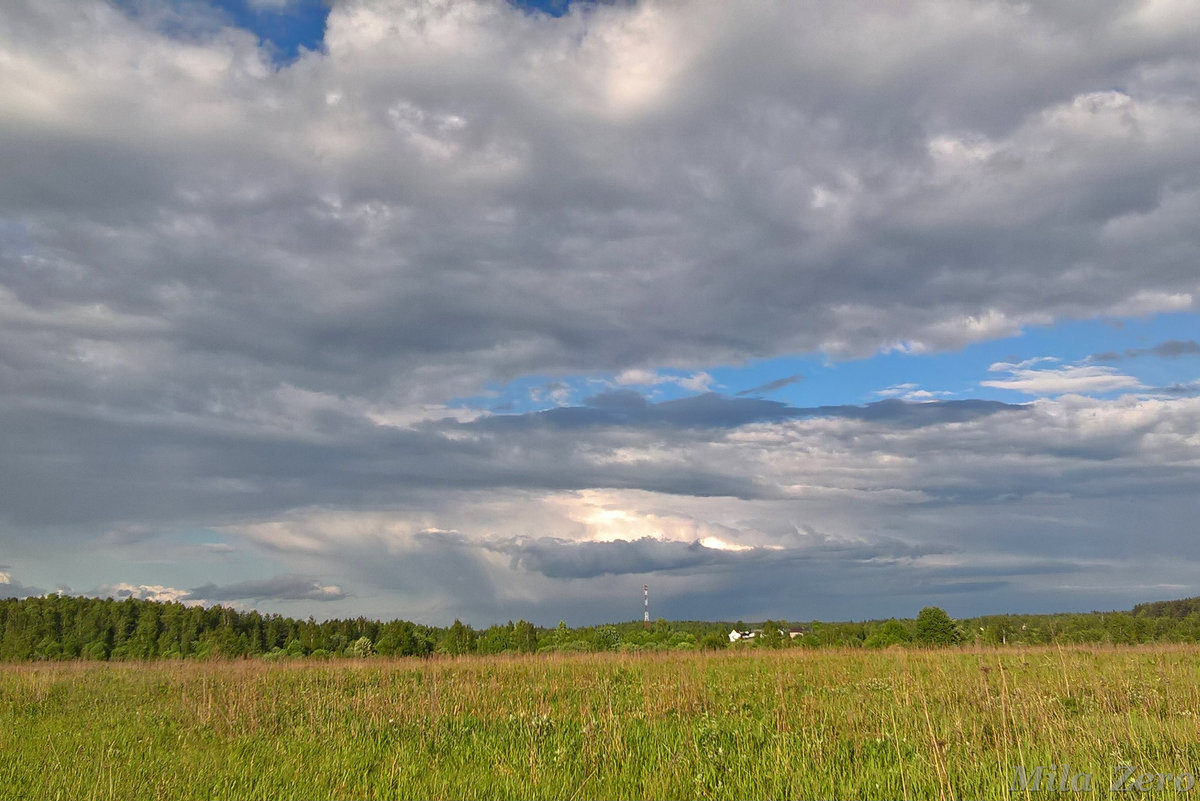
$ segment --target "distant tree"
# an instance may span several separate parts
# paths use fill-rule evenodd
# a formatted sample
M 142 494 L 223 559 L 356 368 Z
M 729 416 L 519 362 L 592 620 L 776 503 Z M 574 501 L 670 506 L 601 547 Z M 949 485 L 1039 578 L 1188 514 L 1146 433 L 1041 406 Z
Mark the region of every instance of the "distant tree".
M 912 636 L 904 625 L 895 619 L 890 619 L 877 631 L 869 635 L 864 642 L 864 646 L 870 648 L 881 648 L 908 643 L 912 640 Z
M 374 654 L 374 646 L 370 638 L 366 636 L 360 637 L 351 644 L 349 649 L 353 657 L 358 658 L 365 658 Z
M 476 644 L 476 652 L 482 654 L 496 654 L 511 650 L 513 646 L 513 640 L 514 624 L 510 621 L 505 625 L 492 625 L 478 637 Z
M 756 639 L 756 644 L 761 648 L 767 648 L 778 649 L 785 646 L 787 639 L 787 635 L 783 632 L 781 623 L 773 620 L 764 621 L 762 631 Z
M 521 653 L 535 653 L 538 647 L 538 637 L 536 628 L 532 623 L 522 619 L 515 624 L 513 636 L 513 643 L 517 651 Z
M 379 637 L 375 644 L 377 653 L 390 656 L 412 656 L 418 653 L 415 625 L 408 621 L 401 621 L 397 620 L 386 623 L 381 627 Z
M 146 604 L 140 608 L 134 632 L 132 636 L 126 644 L 127 652 L 130 657 L 142 659 L 150 659 L 157 655 L 157 645 L 160 632 L 160 623 L 159 606 L 155 604 Z
M 672 634 L 667 644 L 673 650 L 695 650 L 697 646 L 696 636 L 690 632 L 682 631 L 678 631 Z
M 938 607 L 929 606 L 922 609 L 918 615 L 915 626 L 917 642 L 927 645 L 952 645 L 960 642 L 962 635 L 956 624 L 945 611 Z
M 598 651 L 612 651 L 617 649 L 620 641 L 620 637 L 616 628 L 612 625 L 598 626 L 593 633 L 593 647 Z
M 452 625 L 446 632 L 439 645 L 439 651 L 451 655 L 460 655 L 474 652 L 476 636 L 474 631 L 468 626 L 456 619 Z

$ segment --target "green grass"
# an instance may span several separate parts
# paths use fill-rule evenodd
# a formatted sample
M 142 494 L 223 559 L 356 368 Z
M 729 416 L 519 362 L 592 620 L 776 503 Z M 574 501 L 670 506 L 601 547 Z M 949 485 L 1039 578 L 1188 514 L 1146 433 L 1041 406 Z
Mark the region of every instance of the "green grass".
M 1095 775 L 1093 791 L 1074 798 L 1110 798 L 1106 787 L 1114 766 L 1130 762 L 1150 771 L 1186 772 L 1200 764 L 1200 647 L 1150 647 L 920 651 L 796 650 L 701 654 L 543 656 L 311 663 L 228 662 L 121 664 L 50 663 L 0 667 L 0 798 L 710 798 L 1025 798 L 1027 793 L 1008 791 L 1015 766 L 1063 764 Z M 1174 798 L 1169 790 L 1131 797 Z

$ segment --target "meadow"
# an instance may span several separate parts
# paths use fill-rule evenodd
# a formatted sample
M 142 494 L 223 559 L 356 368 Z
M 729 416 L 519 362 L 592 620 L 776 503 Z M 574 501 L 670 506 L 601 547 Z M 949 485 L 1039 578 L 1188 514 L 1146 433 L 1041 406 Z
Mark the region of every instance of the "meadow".
M 1190 773 L 1200 760 L 1200 648 L 1193 645 L 943 649 L 804 649 L 642 654 L 597 654 L 272 662 L 257 660 L 22 664 L 0 667 L 0 797 L 7 799 L 91 798 L 843 798 L 980 799 L 1062 797 L 1063 793 L 1011 790 L 1016 766 L 1063 765 L 1095 777 L 1091 788 L 1070 798 L 1107 798 L 1113 769 L 1125 763 L 1150 772 Z M 1132 785 L 1124 795 L 1145 798 L 1200 797 L 1200 788 L 1176 790 L 1169 778 L 1162 788 Z

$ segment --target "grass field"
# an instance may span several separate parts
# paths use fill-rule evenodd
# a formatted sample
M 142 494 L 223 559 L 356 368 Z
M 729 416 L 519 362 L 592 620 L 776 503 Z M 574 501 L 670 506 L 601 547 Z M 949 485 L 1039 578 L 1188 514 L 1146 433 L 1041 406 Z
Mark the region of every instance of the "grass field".
M 1163 787 L 1112 795 L 1107 788 L 1115 766 L 1130 764 L 1151 772 L 1187 773 L 1200 763 L 1200 647 L 1153 647 L 918 651 L 798 650 L 688 654 L 509 657 L 316 663 L 212 662 L 125 664 L 51 663 L 0 667 L 0 798 L 776 798 L 1052 798 L 1063 793 L 1010 791 L 1016 766 L 1062 765 L 1094 776 L 1092 789 L 1069 797 L 1200 798 L 1200 787 L 1178 792 L 1168 777 Z

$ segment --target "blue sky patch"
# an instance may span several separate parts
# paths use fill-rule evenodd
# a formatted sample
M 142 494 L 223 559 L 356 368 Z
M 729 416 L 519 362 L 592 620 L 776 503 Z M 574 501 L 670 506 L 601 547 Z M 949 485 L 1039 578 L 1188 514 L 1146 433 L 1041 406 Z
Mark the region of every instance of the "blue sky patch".
M 1019 369 L 1052 372 L 1076 367 L 1130 378 L 1078 384 L 1080 393 L 1104 398 L 1186 385 L 1200 379 L 1200 346 L 1195 345 L 1200 323 L 1194 313 L 1174 313 L 1149 317 L 1058 322 L 1053 325 L 1028 327 L 1021 335 L 973 344 L 958 351 L 924 353 L 884 352 L 868 358 L 834 361 L 818 356 L 785 356 L 734 366 L 725 365 L 699 369 L 667 369 L 566 376 L 529 376 L 489 388 L 488 395 L 459 398 L 452 405 L 514 415 L 580 403 L 607 389 L 635 390 L 653 402 L 671 401 L 709 391 L 729 396 L 766 398 L 797 407 L 865 404 L 889 398 L 917 401 L 979 399 L 1018 404 L 1036 397 L 1064 394 L 1058 391 L 1038 392 L 1033 384 L 1027 390 L 993 385 L 1012 381 L 1009 372 L 998 365 L 1026 365 Z

